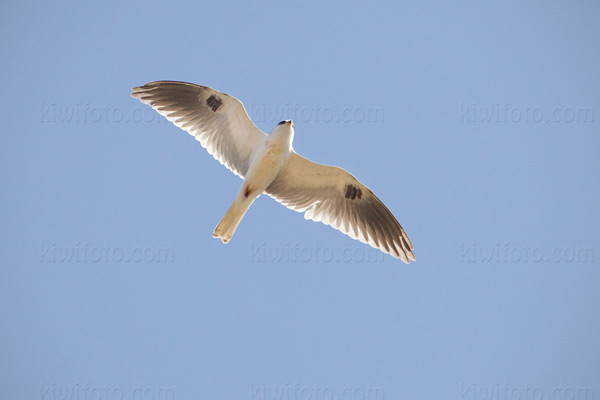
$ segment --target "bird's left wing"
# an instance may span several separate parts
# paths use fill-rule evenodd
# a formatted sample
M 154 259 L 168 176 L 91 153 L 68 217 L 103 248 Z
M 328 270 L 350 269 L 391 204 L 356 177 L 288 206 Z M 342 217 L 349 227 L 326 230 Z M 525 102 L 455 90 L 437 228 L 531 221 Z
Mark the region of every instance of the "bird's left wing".
M 271 197 L 293 210 L 304 213 L 305 218 L 322 222 L 335 228 L 355 239 L 368 244 L 405 262 L 414 261 L 413 246 L 404 230 L 391 213 L 372 191 L 343 169 L 314 163 L 293 152 L 277 177 L 265 191 Z
M 243 178 L 247 172 L 251 156 L 257 145 L 267 136 L 254 125 L 240 101 L 233 97 L 210 88 L 189 83 L 170 81 L 156 81 L 132 89 L 131 96 L 151 106 L 159 113 L 180 128 L 193 135 L 212 156 L 236 174 Z

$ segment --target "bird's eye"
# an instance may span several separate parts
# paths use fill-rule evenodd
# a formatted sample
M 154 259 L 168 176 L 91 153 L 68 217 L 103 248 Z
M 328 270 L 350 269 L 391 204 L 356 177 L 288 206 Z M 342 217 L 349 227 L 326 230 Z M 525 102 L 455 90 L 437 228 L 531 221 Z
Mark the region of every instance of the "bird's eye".
M 282 121 L 278 123 L 278 125 L 282 125 L 282 124 L 286 123 L 286 121 Z

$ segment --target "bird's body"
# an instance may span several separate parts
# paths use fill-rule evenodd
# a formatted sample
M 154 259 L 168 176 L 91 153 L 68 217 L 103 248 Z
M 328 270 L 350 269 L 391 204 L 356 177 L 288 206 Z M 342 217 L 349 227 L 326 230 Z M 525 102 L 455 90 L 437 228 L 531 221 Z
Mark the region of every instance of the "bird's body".
M 255 199 L 264 193 L 291 209 L 304 213 L 305 218 L 325 223 L 362 242 L 366 243 L 407 263 L 415 259 L 412 245 L 404 230 L 391 213 L 375 195 L 372 191 L 343 169 L 314 163 L 297 154 L 292 147 L 294 130 L 292 121 L 281 121 L 268 136 L 258 129 L 249 118 L 241 102 L 230 96 L 207 87 L 181 82 L 157 81 L 133 89 L 132 96 L 151 106 L 176 125 L 192 134 L 217 160 L 243 179 L 242 185 L 234 201 L 212 234 L 226 243 L 230 240 L 242 218 Z
M 237 196 L 227 212 L 213 232 L 213 237 L 220 238 L 225 244 L 230 240 L 237 226 L 254 200 L 264 192 L 277 176 L 289 158 L 292 151 L 293 129 L 291 121 L 286 121 L 276 126 L 270 134 L 264 138 L 262 142 L 257 145 L 250 159 L 249 167 Z

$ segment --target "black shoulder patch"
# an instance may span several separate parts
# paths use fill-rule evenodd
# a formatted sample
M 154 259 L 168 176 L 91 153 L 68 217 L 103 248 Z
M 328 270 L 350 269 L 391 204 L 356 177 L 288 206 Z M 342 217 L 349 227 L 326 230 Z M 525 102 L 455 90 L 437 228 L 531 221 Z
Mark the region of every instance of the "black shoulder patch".
M 361 199 L 362 195 L 362 193 L 361 189 L 354 186 L 350 184 L 349 184 L 345 186 L 345 192 L 344 197 L 347 199 L 355 200 L 356 198 Z
M 250 189 L 250 186 L 249 185 L 245 187 L 244 191 L 244 195 L 246 198 L 255 190 Z
M 222 100 L 216 96 L 215 95 L 211 95 L 206 101 L 207 106 L 210 107 L 212 112 L 216 112 L 222 105 Z

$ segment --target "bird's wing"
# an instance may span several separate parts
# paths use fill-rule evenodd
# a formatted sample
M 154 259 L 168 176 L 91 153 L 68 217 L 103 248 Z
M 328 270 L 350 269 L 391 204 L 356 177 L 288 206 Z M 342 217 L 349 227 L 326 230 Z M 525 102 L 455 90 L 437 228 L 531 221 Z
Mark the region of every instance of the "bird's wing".
M 151 106 L 159 113 L 180 128 L 193 135 L 212 156 L 236 174 L 243 178 L 247 172 L 251 155 L 258 144 L 267 136 L 254 125 L 240 101 L 233 97 L 210 88 L 189 83 L 170 81 L 156 81 L 132 89 L 131 96 Z
M 404 230 L 391 213 L 372 191 L 343 169 L 319 164 L 309 161 L 293 151 L 289 159 L 277 177 L 265 191 L 271 197 L 293 210 L 304 213 L 305 219 L 320 221 L 337 229 L 353 238 L 368 244 L 405 262 L 414 261 L 413 246 Z

